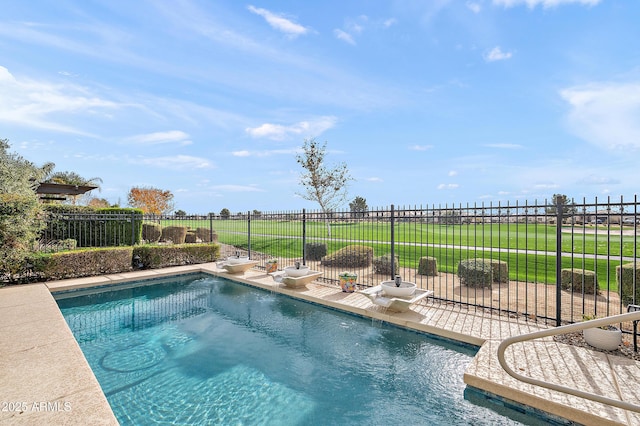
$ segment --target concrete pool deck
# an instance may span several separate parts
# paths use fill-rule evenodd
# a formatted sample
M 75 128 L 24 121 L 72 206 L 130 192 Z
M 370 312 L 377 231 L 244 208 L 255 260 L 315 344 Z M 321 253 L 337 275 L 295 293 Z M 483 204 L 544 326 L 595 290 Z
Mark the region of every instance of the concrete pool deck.
M 212 263 L 206 264 L 127 273 L 0 288 L 0 420 L 1 424 L 118 424 L 95 377 L 57 306 L 51 293 L 68 290 L 116 284 L 128 281 L 202 271 L 323 305 L 478 346 L 480 349 L 463 376 L 467 385 L 581 424 L 590 425 L 640 425 L 640 414 L 519 382 L 503 371 L 497 360 L 497 347 L 504 338 L 548 328 L 543 325 L 514 318 L 423 300 L 404 313 L 387 313 L 383 307 L 374 304 L 362 293 L 342 293 L 339 287 L 314 282 L 302 288 L 289 288 L 276 282 L 262 271 L 250 270 L 243 274 L 229 274 Z M 505 354 L 510 366 L 521 374 L 640 405 L 640 362 L 545 339 L 511 345 Z

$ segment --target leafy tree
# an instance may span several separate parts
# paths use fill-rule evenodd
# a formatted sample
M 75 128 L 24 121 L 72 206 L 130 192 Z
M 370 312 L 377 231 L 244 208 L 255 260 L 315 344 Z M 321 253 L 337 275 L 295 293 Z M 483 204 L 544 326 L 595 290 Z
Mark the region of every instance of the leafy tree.
M 110 207 L 110 203 L 104 198 L 96 198 L 94 197 L 88 200 L 87 204 L 88 206 L 96 208 L 106 208 Z
M 252 213 L 252 216 L 255 218 L 260 218 L 262 214 L 262 212 L 260 210 L 254 209 Z
M 58 184 L 66 185 L 89 186 L 96 186 L 99 192 L 101 188 L 102 179 L 98 177 L 84 178 L 75 172 L 65 171 L 61 172 L 49 173 L 44 182 Z M 77 201 L 77 196 L 71 196 L 71 203 L 75 205 Z M 88 203 L 91 199 L 87 200 Z
M 174 209 L 173 198 L 173 194 L 168 190 L 163 190 L 151 187 L 132 187 L 128 195 L 128 202 L 131 207 L 142 209 L 145 213 L 154 214 L 168 214 Z
M 346 187 L 351 178 L 345 163 L 340 163 L 329 169 L 325 164 L 326 146 L 326 141 L 323 145 L 312 138 L 310 139 L 305 139 L 302 148 L 302 153 L 296 155 L 296 160 L 302 167 L 305 171 L 301 176 L 300 184 L 305 188 L 304 193 L 297 194 L 307 200 L 317 202 L 325 215 L 325 219 L 328 235 L 331 236 L 331 231 L 327 214 L 337 208 L 347 197 Z
M 32 247 L 40 231 L 44 226 L 43 213 L 35 190 L 43 178 L 54 167 L 53 163 L 47 163 L 42 167 L 38 167 L 17 154 L 8 152 L 10 146 L 8 139 L 0 139 L 0 274 L 13 281 L 14 275 L 20 272 Z
M 229 209 L 227 208 L 222 208 L 220 212 L 220 216 L 224 219 L 229 219 L 229 218 L 231 214 Z
M 186 211 L 180 209 L 175 211 L 175 216 L 182 217 L 188 216 L 187 215 Z
M 545 209 L 548 215 L 557 215 L 557 208 L 558 202 L 562 207 L 562 213 L 563 218 L 571 217 L 577 214 L 577 208 L 574 201 L 568 199 L 567 195 L 561 194 L 554 194 L 552 198 L 552 205 Z
M 352 216 L 357 217 L 364 217 L 365 212 L 368 211 L 368 206 L 365 198 L 358 196 L 356 196 L 353 201 L 350 202 L 349 205 Z

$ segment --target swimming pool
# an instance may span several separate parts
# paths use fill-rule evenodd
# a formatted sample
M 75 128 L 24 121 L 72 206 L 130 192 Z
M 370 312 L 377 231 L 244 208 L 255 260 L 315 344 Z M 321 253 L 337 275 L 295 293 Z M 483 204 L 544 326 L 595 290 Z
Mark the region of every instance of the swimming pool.
M 464 398 L 463 372 L 475 353 L 475 349 L 322 307 L 212 276 L 196 274 L 124 285 L 117 289 L 101 289 L 57 295 L 58 303 L 99 382 L 119 422 L 123 424 L 260 424 L 269 425 L 324 424 L 350 424 L 509 425 L 522 423 L 486 407 L 475 404 Z M 545 424 L 535 418 L 523 416 L 524 424 Z

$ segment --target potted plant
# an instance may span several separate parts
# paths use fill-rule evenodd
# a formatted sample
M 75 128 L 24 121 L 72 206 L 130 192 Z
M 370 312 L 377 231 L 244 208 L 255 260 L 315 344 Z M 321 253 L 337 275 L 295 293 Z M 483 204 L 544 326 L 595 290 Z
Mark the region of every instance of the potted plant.
M 272 259 L 268 259 L 266 263 L 266 273 L 273 273 L 277 271 L 278 269 L 278 260 L 276 259 L 270 258 Z
M 611 351 L 617 349 L 622 342 L 622 333 L 620 329 L 612 325 L 607 325 L 605 326 L 588 328 L 583 330 L 583 337 L 588 344 L 598 349 Z M 586 320 L 596 319 L 596 317 L 588 315 L 583 315 L 583 319 Z
M 340 284 L 343 292 L 352 293 L 356 290 L 356 285 L 357 275 L 358 274 L 346 271 L 342 271 L 339 275 Z

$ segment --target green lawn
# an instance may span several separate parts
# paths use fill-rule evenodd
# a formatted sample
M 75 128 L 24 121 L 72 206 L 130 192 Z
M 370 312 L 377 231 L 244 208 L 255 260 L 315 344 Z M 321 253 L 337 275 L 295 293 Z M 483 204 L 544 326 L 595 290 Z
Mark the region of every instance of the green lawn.
M 421 255 L 436 257 L 440 271 L 455 272 L 459 261 L 471 257 L 481 257 L 498 259 L 508 262 L 510 279 L 521 281 L 555 283 L 556 273 L 555 256 L 557 227 L 541 224 L 481 224 L 445 225 L 430 223 L 397 222 L 394 229 L 395 253 L 399 256 L 401 266 L 416 268 Z M 575 257 L 563 257 L 562 268 L 577 267 L 597 271 L 600 288 L 616 289 L 615 267 L 620 264 L 620 256 L 633 257 L 638 251 L 639 247 L 634 235 L 622 236 L 619 229 L 611 229 L 611 236 L 592 233 L 594 228 L 575 228 L 570 232 L 571 228 L 565 228 L 562 234 L 562 252 L 575 253 Z M 390 252 L 391 231 L 389 222 L 340 222 L 331 224 L 332 239 L 326 240 L 327 230 L 324 222 L 306 221 L 306 241 L 321 241 L 327 243 L 329 253 L 350 244 L 361 244 L 373 247 L 376 257 Z M 278 257 L 301 257 L 303 228 L 301 220 L 251 220 L 251 249 Z M 248 225 L 247 220 L 214 220 L 213 225 L 220 242 L 246 248 Z M 499 253 L 496 249 L 547 251 L 552 254 Z M 610 255 L 610 260 L 582 259 L 582 254 Z M 190 227 L 209 227 L 209 220 L 197 222 L 188 221 Z M 482 247 L 496 250 L 477 250 Z M 607 227 L 598 227 L 601 231 Z

